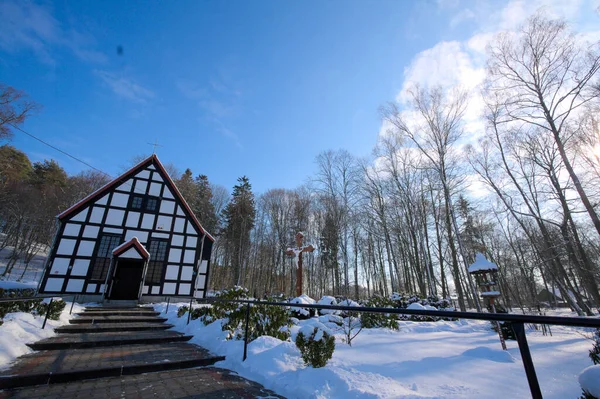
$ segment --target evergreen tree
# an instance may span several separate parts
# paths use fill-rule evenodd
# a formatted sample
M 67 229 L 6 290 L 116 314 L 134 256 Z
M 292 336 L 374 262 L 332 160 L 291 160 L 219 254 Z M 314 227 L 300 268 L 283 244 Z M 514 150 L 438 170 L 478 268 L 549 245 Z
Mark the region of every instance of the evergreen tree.
M 212 200 L 213 194 L 207 175 L 198 175 L 195 180 L 197 199 L 197 207 L 194 211 L 202 224 L 210 233 L 216 233 L 217 225 L 217 215 Z
M 238 184 L 234 186 L 231 200 L 224 209 L 223 215 L 225 222 L 224 233 L 228 250 L 229 262 L 231 266 L 233 274 L 233 283 L 237 284 L 241 283 L 242 272 L 244 264 L 246 260 L 250 244 L 250 232 L 254 226 L 256 212 L 254 195 L 248 178 L 245 176 L 238 178 Z

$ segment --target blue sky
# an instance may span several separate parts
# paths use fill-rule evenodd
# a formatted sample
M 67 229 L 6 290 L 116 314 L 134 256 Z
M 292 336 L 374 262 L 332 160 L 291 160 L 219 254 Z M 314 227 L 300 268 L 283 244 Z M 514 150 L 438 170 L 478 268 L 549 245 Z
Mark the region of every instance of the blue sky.
M 39 2 L 1 0 L 0 5 L 0 81 L 23 90 L 44 107 L 23 126 L 26 130 L 114 176 L 135 156 L 152 152 L 148 143 L 157 140 L 162 145 L 157 152 L 162 161 L 206 175 L 213 182 L 230 188 L 242 174 L 248 175 L 257 193 L 272 188 L 295 188 L 315 172 L 314 156 L 325 150 L 343 148 L 358 156 L 369 156 L 382 127 L 378 107 L 397 98 L 408 80 L 431 80 L 431 76 L 464 83 L 482 68 L 481 51 L 487 34 L 510 25 L 520 15 L 519 8 L 533 9 L 529 2 L 387 1 L 264 1 L 188 1 L 170 2 L 114 1 L 92 2 L 69 1 Z M 87 168 L 16 131 L 12 144 L 26 152 L 35 161 L 54 157 L 68 172 L 74 173 Z M 551 1 L 566 16 L 576 18 L 594 3 L 569 8 Z M 495 14 L 500 22 L 486 23 Z

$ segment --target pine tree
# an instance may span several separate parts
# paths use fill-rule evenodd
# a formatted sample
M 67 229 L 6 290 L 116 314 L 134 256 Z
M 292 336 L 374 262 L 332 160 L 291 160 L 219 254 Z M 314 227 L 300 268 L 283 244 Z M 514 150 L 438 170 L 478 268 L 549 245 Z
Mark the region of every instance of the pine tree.
M 217 227 L 217 220 L 218 220 L 212 200 L 213 194 L 207 175 L 198 175 L 195 180 L 196 191 L 197 195 L 197 207 L 194 211 L 202 224 L 209 232 L 216 233 Z
M 234 186 L 231 200 L 224 209 L 223 214 L 225 222 L 224 233 L 228 250 L 229 260 L 233 273 L 233 284 L 241 284 L 242 271 L 246 260 L 250 244 L 250 232 L 254 226 L 256 212 L 254 195 L 248 178 L 244 176 L 238 179 L 238 184 Z

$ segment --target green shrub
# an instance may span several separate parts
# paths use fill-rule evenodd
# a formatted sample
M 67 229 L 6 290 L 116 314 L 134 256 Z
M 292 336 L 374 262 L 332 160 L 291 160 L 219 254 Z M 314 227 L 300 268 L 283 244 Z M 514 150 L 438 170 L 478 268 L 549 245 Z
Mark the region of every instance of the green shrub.
M 398 321 L 398 316 L 395 314 L 373 313 L 362 313 L 361 318 L 361 323 L 364 328 L 388 328 L 396 330 L 399 330 Z M 368 307 L 393 308 L 395 304 L 393 300 L 387 298 L 375 296 L 363 302 L 363 306 Z
M 592 339 L 594 343 L 594 345 L 590 351 L 589 352 L 589 356 L 594 365 L 600 364 L 600 329 L 596 329 L 596 331 L 595 331 Z
M 179 306 L 177 313 L 177 317 L 180 318 L 186 314 L 189 310 L 189 307 L 187 306 L 181 306 L 180 308 Z
M 332 357 L 335 349 L 335 338 L 322 329 L 315 326 L 310 334 L 302 331 L 298 332 L 296 339 L 296 344 L 306 365 L 310 365 L 314 368 L 324 367 Z
M 597 398 L 586 391 L 584 390 L 582 390 L 582 395 L 577 399 L 600 399 L 598 398 Z
M 248 325 L 248 342 L 264 335 L 271 336 L 283 340 L 288 339 L 290 335 L 289 328 L 292 324 L 290 317 L 289 311 L 286 307 L 278 306 L 260 305 L 250 306 L 249 322 Z M 225 331 L 229 331 L 228 339 L 243 339 L 245 335 L 246 305 L 242 304 L 234 311 L 229 313 L 228 317 L 221 327 Z M 274 302 L 277 298 L 269 298 L 268 301 Z
M 61 299 L 55 299 L 51 304 L 50 309 L 48 314 L 48 318 L 52 320 L 58 320 L 60 316 L 66 305 L 66 302 Z M 42 302 L 38 304 L 35 312 L 41 316 L 45 316 L 48 309 L 49 303 Z

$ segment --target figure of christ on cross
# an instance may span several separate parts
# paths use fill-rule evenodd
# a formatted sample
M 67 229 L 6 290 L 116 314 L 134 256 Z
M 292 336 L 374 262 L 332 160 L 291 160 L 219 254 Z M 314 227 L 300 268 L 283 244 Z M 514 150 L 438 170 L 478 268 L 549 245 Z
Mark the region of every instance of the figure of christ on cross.
M 296 248 L 288 248 L 286 252 L 287 255 L 296 257 L 297 270 L 296 281 L 296 295 L 301 297 L 302 293 L 302 280 L 303 282 L 302 266 L 303 262 L 302 255 L 305 252 L 313 252 L 315 248 L 311 245 L 303 246 L 303 240 L 304 236 L 302 232 L 298 232 L 295 237 L 296 243 Z

